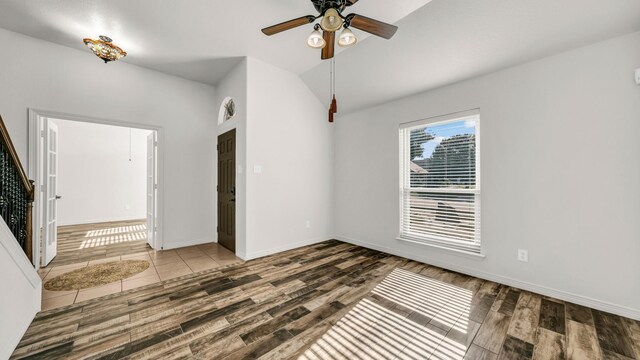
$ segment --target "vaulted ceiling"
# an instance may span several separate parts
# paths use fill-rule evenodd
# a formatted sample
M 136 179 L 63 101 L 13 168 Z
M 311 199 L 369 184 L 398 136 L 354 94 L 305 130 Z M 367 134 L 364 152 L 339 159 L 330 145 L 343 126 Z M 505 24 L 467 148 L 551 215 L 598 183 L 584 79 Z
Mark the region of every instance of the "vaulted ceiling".
M 640 30 L 640 0 L 405 0 L 399 1 L 361 0 L 349 10 L 400 26 L 395 38 L 388 41 L 354 30 L 360 41 L 356 46 L 337 52 L 337 86 L 342 113 L 440 86 L 612 37 Z M 313 27 L 305 26 L 270 37 L 264 36 L 259 29 L 276 23 L 316 12 L 309 0 L 249 0 L 243 1 L 199 0 L 180 1 L 172 0 L 0 0 L 0 27 L 88 52 L 81 38 L 108 35 L 129 53 L 123 61 L 193 80 L 215 85 L 243 56 L 251 56 L 301 75 L 304 81 L 321 100 L 329 99 L 328 62 L 321 62 L 319 52 L 307 48 L 304 41 Z

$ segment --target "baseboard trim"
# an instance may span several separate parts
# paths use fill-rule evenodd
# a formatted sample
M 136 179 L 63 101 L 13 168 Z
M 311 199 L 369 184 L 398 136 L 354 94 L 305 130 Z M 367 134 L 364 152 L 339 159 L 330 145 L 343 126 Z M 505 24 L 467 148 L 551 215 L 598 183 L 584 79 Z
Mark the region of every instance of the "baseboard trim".
M 163 250 L 168 250 L 186 247 L 191 246 L 200 245 L 210 243 L 218 243 L 210 238 L 201 238 L 199 239 L 187 240 L 178 242 L 166 243 L 166 241 L 163 247 Z
M 576 294 L 504 276 L 452 264 L 427 257 L 419 256 L 415 254 L 370 243 L 339 235 L 333 237 L 338 240 L 367 248 L 410 259 L 468 275 L 529 291 L 543 295 L 553 297 L 565 301 L 633 319 L 640 320 L 640 309 L 635 309 L 607 302 Z
M 267 249 L 253 252 L 241 253 L 236 254 L 245 261 L 259 258 L 294 249 L 315 244 L 332 239 L 332 236 L 325 236 L 321 237 L 315 238 L 275 247 Z

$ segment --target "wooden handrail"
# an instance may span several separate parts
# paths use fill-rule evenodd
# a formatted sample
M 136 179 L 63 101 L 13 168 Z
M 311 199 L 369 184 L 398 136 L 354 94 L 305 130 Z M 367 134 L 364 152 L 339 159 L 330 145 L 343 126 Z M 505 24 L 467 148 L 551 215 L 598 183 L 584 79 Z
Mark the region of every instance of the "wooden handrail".
M 0 115 L 0 140 L 2 143 L 2 147 L 8 154 L 10 158 L 15 176 L 16 172 L 24 192 L 13 190 L 11 195 L 6 198 L 0 195 L 0 205 L 7 207 L 13 206 L 9 211 L 5 211 L 1 208 L 3 217 L 6 216 L 5 221 L 21 244 L 29 260 L 32 261 L 33 236 L 32 227 L 32 209 L 35 193 L 34 182 L 29 180 L 21 163 L 2 117 Z M 14 182 L 18 179 L 6 176 L 1 180 L 10 182 L 0 184 L 3 190 L 3 194 L 6 194 L 6 189 L 12 185 L 14 190 L 19 185 Z M 10 203 L 19 193 L 23 199 L 12 204 Z M 24 221 L 24 223 L 19 223 L 18 219 Z
M 29 180 L 23 167 L 17 155 L 17 153 L 1 115 L 0 116 L 0 133 L 1 139 L 7 148 L 19 173 L 21 179 L 25 188 L 30 195 L 31 199 L 33 199 L 33 195 L 34 189 L 33 183 Z

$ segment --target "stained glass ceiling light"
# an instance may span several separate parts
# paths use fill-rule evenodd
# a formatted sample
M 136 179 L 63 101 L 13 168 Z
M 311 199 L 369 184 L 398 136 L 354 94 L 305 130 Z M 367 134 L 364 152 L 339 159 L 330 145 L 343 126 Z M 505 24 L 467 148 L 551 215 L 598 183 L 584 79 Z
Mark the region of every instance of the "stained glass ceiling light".
M 115 61 L 127 55 L 127 53 L 119 47 L 112 43 L 112 39 L 106 36 L 99 36 L 100 40 L 95 40 L 88 38 L 83 39 L 84 44 L 97 56 L 103 60 L 106 63 L 110 61 Z

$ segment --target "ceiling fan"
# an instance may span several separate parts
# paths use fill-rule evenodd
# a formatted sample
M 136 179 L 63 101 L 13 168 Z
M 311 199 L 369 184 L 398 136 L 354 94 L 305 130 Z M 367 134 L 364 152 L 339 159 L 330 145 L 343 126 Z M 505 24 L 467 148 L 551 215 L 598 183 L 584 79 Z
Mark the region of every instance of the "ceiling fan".
M 262 29 L 263 33 L 269 36 L 304 25 L 312 23 L 321 17 L 322 19 L 319 24 L 314 25 L 314 30 L 308 38 L 307 43 L 311 48 L 322 48 L 321 59 L 330 59 L 334 57 L 335 33 L 342 28 L 344 29 L 338 38 L 338 45 L 344 47 L 352 46 L 357 42 L 357 38 L 349 28 L 352 27 L 389 40 L 397 32 L 397 27 L 377 20 L 353 13 L 344 16 L 343 13 L 347 7 L 354 5 L 359 0 L 311 0 L 313 5 L 320 15 L 309 15 L 294 19 Z

